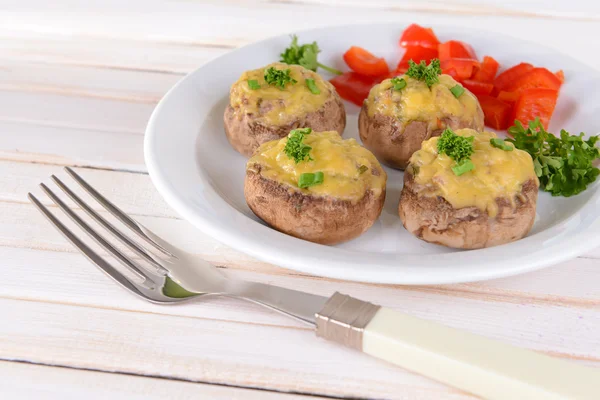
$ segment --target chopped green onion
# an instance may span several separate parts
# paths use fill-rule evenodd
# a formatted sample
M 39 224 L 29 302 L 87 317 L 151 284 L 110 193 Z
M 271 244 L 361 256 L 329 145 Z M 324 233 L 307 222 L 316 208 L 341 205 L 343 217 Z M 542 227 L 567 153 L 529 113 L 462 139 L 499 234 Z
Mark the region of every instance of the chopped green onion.
M 459 98 L 464 92 L 465 90 L 463 86 L 459 84 L 456 85 L 450 89 L 450 90 L 455 97 L 455 98 Z
M 313 94 L 319 94 L 321 93 L 319 88 L 317 86 L 314 79 L 307 78 L 305 81 L 308 88 Z
M 503 139 L 497 138 L 493 138 L 491 139 L 490 140 L 490 144 L 494 147 L 501 149 L 505 151 L 513 151 L 514 148 L 506 143 Z
M 300 175 L 298 182 L 298 186 L 301 188 L 305 188 L 323 183 L 324 177 L 324 176 L 323 172 L 319 171 L 318 172 L 312 173 L 304 173 Z
M 452 167 L 452 170 L 456 176 L 460 176 L 465 173 L 474 169 L 476 167 L 470 159 L 465 159 L 463 160 Z
M 251 90 L 255 90 L 260 89 L 261 86 L 260 85 L 257 80 L 248 80 L 248 85 Z
M 407 83 L 405 79 L 396 77 L 392 79 L 391 80 L 391 81 L 393 85 L 393 89 L 398 91 L 401 90 L 407 86 Z
M 369 168 L 365 165 L 361 165 L 359 168 L 359 174 L 363 174 L 364 172 L 368 171 Z

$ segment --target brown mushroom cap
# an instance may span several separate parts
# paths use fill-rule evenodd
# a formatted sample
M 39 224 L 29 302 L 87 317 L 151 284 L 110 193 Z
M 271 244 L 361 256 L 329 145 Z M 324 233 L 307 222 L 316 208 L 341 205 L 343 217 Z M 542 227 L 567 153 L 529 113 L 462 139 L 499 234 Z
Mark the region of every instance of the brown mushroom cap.
M 292 190 L 279 182 L 261 176 L 259 166 L 252 169 L 248 169 L 246 173 L 244 191 L 247 204 L 256 215 L 277 230 L 295 237 L 322 244 L 334 244 L 350 240 L 359 236 L 368 230 L 381 214 L 385 198 L 385 190 L 378 195 L 368 190 L 362 199 L 355 203 L 348 200 L 342 200 L 327 196 L 315 196 L 296 190 Z
M 274 63 L 256 70 L 246 71 L 231 87 L 229 103 L 224 114 L 224 125 L 227 138 L 235 150 L 249 157 L 263 143 L 284 137 L 293 129 L 309 127 L 316 131 L 336 131 L 341 135 L 345 129 L 346 117 L 344 106 L 334 87 L 318 74 L 301 66 Z M 264 79 L 264 71 L 271 67 L 281 70 L 289 70 L 296 83 L 288 83 L 282 90 L 276 86 L 267 84 Z M 307 88 L 306 79 L 313 79 L 320 93 L 315 95 Z M 256 80 L 260 85 L 260 89 L 254 90 L 249 89 L 248 79 Z
M 488 213 L 474 206 L 456 209 L 441 196 L 431 197 L 420 195 L 412 172 L 410 168 L 405 172 L 404 183 L 399 204 L 399 214 L 405 228 L 411 233 L 424 241 L 460 249 L 474 249 L 494 246 L 514 241 L 523 238 L 530 230 L 535 220 L 538 185 L 536 181 L 532 179 L 523 184 L 521 192 L 515 196 L 514 200 L 502 197 L 496 199 L 498 211 L 495 217 L 490 217 Z
M 385 80 L 371 90 L 369 97 L 363 104 L 359 117 L 359 134 L 364 145 L 383 163 L 395 169 L 405 169 L 412 154 L 421 147 L 423 141 L 441 134 L 445 128 L 455 129 L 470 128 L 480 131 L 484 128 L 483 112 L 475 96 L 467 90 L 457 99 L 450 91 L 450 87 L 460 84 L 447 75 L 440 75 L 440 83 L 429 88 L 422 82 L 403 76 L 408 82 L 407 87 L 399 91 L 394 90 L 390 80 Z
M 513 145 L 504 143 L 504 147 L 500 146 L 496 134 L 492 132 L 477 132 L 471 129 L 461 129 L 444 135 L 440 138 L 434 137 L 422 143 L 422 147 L 413 154 L 404 176 L 404 182 L 399 205 L 399 215 L 406 229 L 416 236 L 426 241 L 455 248 L 470 249 L 494 246 L 522 238 L 529 232 L 535 219 L 539 182 L 536 176 L 532 158 L 527 152 L 516 149 Z M 460 172 L 454 169 L 458 162 L 446 153 L 453 150 L 450 146 L 460 142 L 463 147 L 468 143 L 473 147 L 468 159 L 473 169 Z
M 294 143 L 300 136 L 301 143 L 310 148 L 307 157 L 300 160 L 289 152 L 293 150 L 287 148 L 290 139 L 286 138 L 264 143 L 247 163 L 244 192 L 247 204 L 255 214 L 275 229 L 293 236 L 318 243 L 333 244 L 352 239 L 366 231 L 379 217 L 384 203 L 387 175 L 373 154 L 352 139 L 343 140 L 335 131 L 294 133 Z M 300 187 L 300 182 L 306 173 L 313 177 L 318 173 L 322 176 L 318 183 Z

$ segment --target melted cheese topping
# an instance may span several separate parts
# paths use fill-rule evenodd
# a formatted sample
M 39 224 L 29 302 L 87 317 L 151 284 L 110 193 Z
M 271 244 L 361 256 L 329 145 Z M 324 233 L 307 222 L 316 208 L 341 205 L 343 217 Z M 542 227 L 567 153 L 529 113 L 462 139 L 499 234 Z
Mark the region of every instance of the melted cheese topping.
M 520 150 L 506 151 L 493 147 L 490 143 L 490 139 L 495 138 L 497 134 L 490 132 L 479 133 L 471 129 L 455 130 L 455 134 L 466 137 L 474 136 L 474 152 L 470 158 L 476 168 L 457 177 L 451 168 L 455 165 L 455 161 L 445 154 L 437 154 L 437 142 L 439 138 L 435 137 L 423 142 L 421 150 L 414 153 L 410 160 L 415 176 L 415 182 L 423 186 L 424 190 L 418 194 L 428 196 L 443 196 L 455 209 L 474 206 L 487 213 L 491 217 L 495 217 L 498 211 L 497 198 L 506 198 L 514 204 L 515 196 L 519 195 L 523 184 L 531 179 L 538 183 L 534 170 L 533 160 L 527 152 Z
M 291 190 L 298 190 L 304 193 L 322 196 L 329 196 L 358 203 L 368 191 L 372 191 L 375 196 L 379 196 L 385 188 L 387 176 L 374 155 L 354 139 L 343 140 L 341 136 L 333 130 L 325 132 L 313 132 L 305 136 L 303 142 L 312 147 L 310 154 L 312 161 L 302 161 L 297 164 L 285 154 L 284 149 L 287 142 L 287 138 L 272 141 L 262 144 L 252 158 L 248 161 L 247 168 L 252 170 L 256 164 L 261 166 L 261 176 L 289 186 Z M 319 171 L 323 172 L 324 176 L 323 183 L 303 189 L 299 188 L 297 182 L 302 173 L 314 173 Z M 368 168 L 361 174 L 360 169 L 363 165 Z
M 459 83 L 448 75 L 439 75 L 439 81 L 430 88 L 424 82 L 402 75 L 407 83 L 406 87 L 400 90 L 394 90 L 391 79 L 387 79 L 372 88 L 367 100 L 367 110 L 369 115 L 380 114 L 393 117 L 407 123 L 414 120 L 421 121 L 427 121 L 432 129 L 442 128 L 437 121 L 449 116 L 457 116 L 462 119 L 475 120 L 480 111 L 479 103 L 476 97 L 467 90 L 457 99 L 449 90 Z M 483 120 L 481 116 L 481 126 L 483 126 Z
M 262 121 L 270 125 L 282 125 L 302 115 L 319 110 L 335 91 L 332 85 L 323 79 L 316 73 L 301 66 L 278 63 L 273 63 L 259 69 L 247 71 L 232 85 L 230 92 L 230 104 L 236 111 L 240 118 L 245 114 L 253 114 L 257 120 Z M 287 83 L 282 91 L 278 86 L 267 84 L 264 78 L 264 71 L 271 67 L 281 70 L 291 69 L 290 76 L 297 81 L 295 84 Z M 306 78 L 314 80 L 321 94 L 313 94 L 306 85 Z M 250 89 L 247 80 L 257 80 L 261 87 L 255 90 Z

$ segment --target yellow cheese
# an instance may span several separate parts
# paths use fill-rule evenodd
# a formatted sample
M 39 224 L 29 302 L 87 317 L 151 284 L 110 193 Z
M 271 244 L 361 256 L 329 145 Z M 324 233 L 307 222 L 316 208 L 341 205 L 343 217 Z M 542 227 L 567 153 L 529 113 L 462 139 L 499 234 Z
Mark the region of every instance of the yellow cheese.
M 244 114 L 253 114 L 257 121 L 262 121 L 270 125 L 282 125 L 302 115 L 319 110 L 335 91 L 330 83 L 324 80 L 316 73 L 298 65 L 289 65 L 281 63 L 273 63 L 262 68 L 244 72 L 240 78 L 232 86 L 230 92 L 230 104 L 238 114 L 240 119 Z M 264 71 L 271 67 L 280 70 L 290 69 L 290 76 L 298 82 L 293 84 L 287 83 L 282 91 L 278 86 L 266 84 L 264 77 Z M 309 90 L 306 84 L 306 78 L 313 79 L 320 93 L 315 95 Z M 252 90 L 248 84 L 248 80 L 256 80 L 260 85 L 260 89 Z
M 497 134 L 490 132 L 479 133 L 471 129 L 462 129 L 454 131 L 458 135 L 466 137 L 473 136 L 474 153 L 470 157 L 476 168 L 459 176 L 455 175 L 451 168 L 455 165 L 455 161 L 445 154 L 438 154 L 437 149 L 438 136 L 423 142 L 421 150 L 414 153 L 410 160 L 415 176 L 415 182 L 425 188 L 419 195 L 430 196 L 443 196 L 455 209 L 474 206 L 487 213 L 492 217 L 496 216 L 498 209 L 496 199 L 503 197 L 513 201 L 520 192 L 524 183 L 532 179 L 539 184 L 534 169 L 532 158 L 527 152 L 520 150 L 507 151 L 494 147 L 490 143 L 490 139 L 495 138 Z
M 448 75 L 439 75 L 439 81 L 430 88 L 423 82 L 404 75 L 400 78 L 405 79 L 407 83 L 406 87 L 400 90 L 394 90 L 391 79 L 387 79 L 372 88 L 367 100 L 367 110 L 369 115 L 380 114 L 392 117 L 406 123 L 415 120 L 428 122 L 431 129 L 438 129 L 442 127 L 440 124 L 442 119 L 449 116 L 457 116 L 464 120 L 475 120 L 479 112 L 480 107 L 477 99 L 474 95 L 467 91 L 457 98 L 449 90 L 459 83 Z
M 329 196 L 354 202 L 359 201 L 368 190 L 372 191 L 374 195 L 379 196 L 385 188 L 387 178 L 386 174 L 373 154 L 357 143 L 355 139 L 344 140 L 336 131 L 313 132 L 305 136 L 303 142 L 312 147 L 309 153 L 312 159 L 297 163 L 285 154 L 284 149 L 287 142 L 287 137 L 280 140 L 271 141 L 261 145 L 253 157 L 248 161 L 247 168 L 253 169 L 255 164 L 261 165 L 261 175 L 266 178 L 274 180 L 282 184 L 289 186 L 291 190 L 298 190 L 304 193 L 319 196 Z M 323 183 L 303 189 L 298 188 L 298 181 L 301 174 L 306 173 L 314 173 L 319 171 L 323 172 L 324 178 Z M 361 174 L 361 166 L 365 166 L 364 170 Z

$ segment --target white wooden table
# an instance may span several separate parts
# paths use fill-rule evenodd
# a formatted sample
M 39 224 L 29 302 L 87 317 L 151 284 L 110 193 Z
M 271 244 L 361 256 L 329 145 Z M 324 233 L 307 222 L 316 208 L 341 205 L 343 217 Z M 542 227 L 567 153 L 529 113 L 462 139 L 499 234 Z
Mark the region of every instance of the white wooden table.
M 207 237 L 176 216 L 154 189 L 144 167 L 142 146 L 145 123 L 158 100 L 184 74 L 235 47 L 272 35 L 328 24 L 379 21 L 418 22 L 426 25 L 457 24 L 495 31 L 543 43 L 594 66 L 599 65 L 600 7 L 597 2 L 571 1 L 552 5 L 546 1 L 440 1 L 344 0 L 335 5 L 333 0 L 211 1 L 127 0 L 0 0 L 0 398 L 173 399 L 302 399 L 307 398 L 466 399 L 472 396 L 316 338 L 310 330 L 286 318 L 246 303 L 226 299 L 167 308 L 143 303 L 116 286 L 72 248 L 26 200 L 26 193 L 52 174 L 62 174 L 61 166 L 73 166 L 110 198 L 144 224 L 188 250 L 200 254 L 235 276 L 328 295 L 337 290 L 432 320 L 577 362 L 600 367 L 600 248 L 569 262 L 521 276 L 479 283 L 428 287 L 406 287 L 348 283 L 307 276 L 255 261 Z

